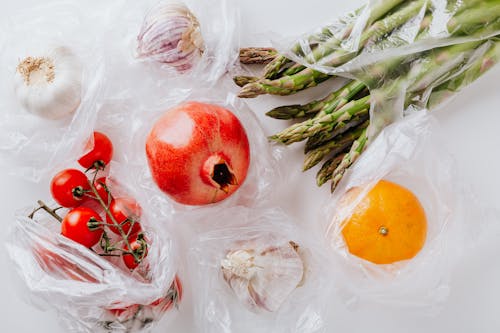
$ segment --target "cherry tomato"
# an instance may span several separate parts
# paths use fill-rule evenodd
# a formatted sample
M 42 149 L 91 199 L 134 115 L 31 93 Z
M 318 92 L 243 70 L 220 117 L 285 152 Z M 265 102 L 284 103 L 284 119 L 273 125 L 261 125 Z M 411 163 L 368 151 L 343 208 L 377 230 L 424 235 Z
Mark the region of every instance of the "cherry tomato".
M 98 168 L 102 169 L 111 161 L 113 153 L 113 146 L 111 141 L 105 134 L 95 131 L 93 134 L 94 144 L 92 148 L 90 141 L 87 144 L 86 148 L 91 149 L 90 151 L 79 159 L 78 162 L 81 166 L 88 169 L 94 167 L 98 164 Z
M 71 210 L 64 218 L 61 224 L 61 231 L 62 235 L 89 248 L 91 248 L 99 242 L 103 234 L 103 229 L 99 226 L 95 228 L 90 228 L 88 224 L 91 222 L 102 222 L 102 220 L 98 213 L 91 209 L 86 207 L 78 207 Z
M 124 308 L 114 309 L 108 309 L 108 310 L 118 321 L 123 322 L 129 320 L 134 317 L 139 310 L 140 310 L 140 306 L 138 304 L 134 304 Z
M 103 202 L 107 205 L 109 205 L 112 199 L 110 194 L 108 194 L 106 184 L 106 177 L 103 177 L 99 178 L 94 182 L 94 186 Z
M 162 313 L 167 311 L 177 304 L 182 300 L 183 288 L 180 280 L 177 275 L 176 275 L 172 284 L 169 290 L 165 296 L 155 301 L 148 305 L 142 305 L 142 307 L 156 311 Z M 134 304 L 123 308 L 113 309 L 108 309 L 109 312 L 117 318 L 117 320 L 122 321 L 122 322 L 130 319 L 139 311 L 141 306 L 138 304 Z
M 172 284 L 169 291 L 166 296 L 157 300 L 150 304 L 153 308 L 158 309 L 162 312 L 166 312 L 176 304 L 177 304 L 182 300 L 183 288 L 180 280 L 178 276 L 176 275 Z
M 50 188 L 52 196 L 57 203 L 64 207 L 72 208 L 78 206 L 85 198 L 84 192 L 91 190 L 86 175 L 81 171 L 74 169 L 67 169 L 60 172 L 54 176 L 51 182 Z
M 111 214 L 117 223 L 121 224 L 124 234 L 136 234 L 141 230 L 141 226 L 139 222 L 140 217 L 141 213 L 141 208 L 137 202 L 133 198 L 125 197 L 113 199 L 110 205 L 109 209 Z M 114 233 L 120 235 L 118 227 L 110 226 L 109 229 Z M 113 224 L 113 222 L 109 215 L 107 215 L 106 220 L 108 224 Z M 129 230 L 132 226 L 132 231 Z
M 130 251 L 126 244 L 124 245 L 123 250 L 128 251 L 134 252 L 138 257 L 143 259 L 147 256 L 148 252 L 148 247 L 147 242 L 143 235 L 139 233 L 139 234 L 131 236 L 129 239 L 131 249 Z M 137 262 L 132 254 L 123 254 L 122 257 L 123 261 L 127 268 L 131 270 L 135 269 L 141 262 Z
M 48 274 L 59 279 L 63 279 L 93 283 L 98 283 L 98 280 L 90 273 L 79 265 L 71 261 L 57 253 L 46 248 L 41 245 L 37 245 L 32 248 L 35 259 L 38 263 L 43 271 Z

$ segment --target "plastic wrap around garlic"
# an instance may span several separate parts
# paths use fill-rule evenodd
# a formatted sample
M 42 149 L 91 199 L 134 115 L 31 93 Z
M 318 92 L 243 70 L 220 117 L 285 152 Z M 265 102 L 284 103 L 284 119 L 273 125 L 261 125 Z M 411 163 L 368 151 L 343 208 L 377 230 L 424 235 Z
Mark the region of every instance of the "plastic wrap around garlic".
M 298 245 L 293 242 L 288 242 L 275 246 L 264 245 L 257 240 L 250 240 L 242 244 L 238 244 L 238 248 L 227 253 L 226 258 L 222 260 L 221 265 L 224 278 L 240 301 L 253 310 L 262 309 L 272 312 L 277 311 L 286 298 L 301 284 L 304 274 L 304 262 L 298 252 Z
M 145 17 L 138 39 L 137 54 L 138 58 L 147 58 L 170 65 L 180 72 L 189 70 L 198 59 L 203 51 L 204 45 L 198 20 L 184 4 L 179 2 L 172 2 L 159 5 L 151 10 Z
M 22 106 L 28 111 L 41 117 L 49 119 L 59 119 L 74 113 L 80 104 L 81 100 L 82 78 L 82 66 L 80 61 L 72 52 L 68 47 L 56 47 L 51 50 L 45 55 L 41 57 L 27 57 L 18 64 L 15 77 L 15 88 L 16 94 Z

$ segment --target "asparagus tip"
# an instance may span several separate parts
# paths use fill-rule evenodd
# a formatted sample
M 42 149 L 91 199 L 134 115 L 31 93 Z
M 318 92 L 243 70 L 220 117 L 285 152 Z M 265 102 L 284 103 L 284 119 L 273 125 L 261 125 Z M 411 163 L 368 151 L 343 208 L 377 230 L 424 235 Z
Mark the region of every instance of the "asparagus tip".
M 300 112 L 300 108 L 301 106 L 297 104 L 298 105 L 283 106 L 275 108 L 266 113 L 266 115 L 272 118 L 277 119 L 284 120 L 288 120 L 296 117 L 297 113 Z
M 262 88 L 259 82 L 251 82 L 253 83 L 246 84 L 240 91 L 238 95 L 238 97 L 243 98 L 254 98 L 258 96 L 266 93 Z
M 248 84 L 251 83 L 258 81 L 258 79 L 257 77 L 247 76 L 237 76 L 233 77 L 233 80 L 236 85 L 240 87 L 243 87 Z

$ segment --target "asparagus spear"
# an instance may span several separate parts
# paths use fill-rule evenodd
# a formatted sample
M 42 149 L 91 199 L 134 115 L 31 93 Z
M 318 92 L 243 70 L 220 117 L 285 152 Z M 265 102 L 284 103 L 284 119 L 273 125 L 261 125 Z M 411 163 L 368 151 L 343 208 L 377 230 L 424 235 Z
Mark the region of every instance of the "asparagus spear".
M 455 35 L 470 35 L 480 30 L 485 30 L 487 26 L 492 25 L 497 28 L 500 17 L 500 3 L 497 1 L 486 2 L 482 2 L 473 7 L 469 7 L 467 10 L 463 10 L 448 21 L 447 26 L 449 33 Z M 463 3 L 467 4 L 467 0 Z
M 306 68 L 307 67 L 300 64 L 296 63 L 295 64 L 291 66 L 283 72 L 284 77 L 285 76 L 288 76 L 293 75 L 300 72 Z
M 404 1 L 393 13 L 369 26 L 362 34 L 358 45 L 356 51 L 347 50 L 333 46 L 324 44 L 322 49 L 319 47 L 310 54 L 306 56 L 305 60 L 310 63 L 314 64 L 319 62 L 328 66 L 338 67 L 355 57 L 358 53 L 370 40 L 374 40 L 384 36 L 405 23 L 415 16 L 426 4 L 426 0 L 414 0 L 412 1 Z M 328 56 L 328 61 L 319 61 L 327 57 Z
M 263 94 L 284 95 L 289 95 L 307 88 L 313 87 L 330 78 L 332 76 L 307 68 L 300 72 L 291 76 L 287 76 L 274 80 L 263 79 L 257 82 L 250 83 L 243 87 L 238 96 L 242 98 L 253 98 Z
M 293 125 L 279 133 L 271 137 L 272 140 L 288 145 L 292 143 L 301 141 L 322 131 L 328 131 L 333 129 L 338 123 L 343 122 L 366 112 L 370 107 L 370 95 L 357 100 L 351 101 L 333 113 L 323 115 L 322 117 L 311 119 L 295 125 Z
M 500 61 L 500 37 L 498 38 L 493 38 L 484 45 L 489 46 L 487 51 L 483 55 L 472 62 L 468 67 L 468 68 L 437 87 L 433 89 L 427 104 L 428 109 L 432 109 L 450 96 L 456 93 L 479 78 L 496 64 Z
M 317 148 L 329 141 L 359 125 L 368 120 L 369 120 L 369 113 L 367 109 L 365 113 L 359 114 L 359 115 L 349 120 L 338 123 L 332 131 L 322 131 L 311 137 L 306 141 L 305 149 L 305 153 Z
M 360 81 L 351 81 L 339 91 L 337 98 L 324 106 L 316 115 L 315 118 L 320 118 L 337 110 L 344 106 L 353 98 L 359 93 L 363 91 L 366 87 L 364 83 Z
M 277 119 L 281 119 L 285 120 L 290 119 L 305 117 L 310 115 L 314 115 L 318 112 L 327 104 L 335 100 L 339 94 L 338 90 L 331 93 L 322 99 L 313 101 L 307 104 L 301 105 L 290 105 L 278 107 L 273 109 L 266 113 L 267 116 Z
M 240 87 L 244 87 L 246 85 L 250 83 L 255 82 L 259 80 L 259 78 L 250 76 L 234 76 L 233 79 L 234 83 Z
M 459 70 L 466 61 L 471 53 L 480 45 L 484 43 L 484 41 L 473 41 L 475 42 L 463 43 L 431 50 L 427 54 L 422 60 L 412 64 L 412 67 L 405 80 L 412 82 L 406 91 L 411 92 L 420 91 L 432 85 L 437 80 L 447 77 L 454 71 Z
M 367 137 L 367 130 L 365 129 L 357 140 L 353 144 L 350 150 L 343 158 L 341 162 L 334 171 L 331 178 L 332 179 L 331 190 L 333 192 L 345 173 L 348 168 L 354 163 L 363 151 L 365 149 L 368 138 Z
M 320 187 L 327 182 L 332 179 L 333 173 L 340 164 L 346 155 L 345 153 L 332 157 L 324 163 L 318 172 L 316 176 L 316 178 L 317 186 Z
M 332 38 L 321 44 L 316 47 L 313 52 L 306 56 L 306 60 L 310 63 L 314 63 L 316 62 L 340 48 L 342 41 L 348 38 L 351 34 L 352 30 L 354 26 L 354 23 L 350 23 L 346 28 L 343 35 L 340 39 Z M 374 5 L 370 9 L 369 17 L 367 19 L 366 23 L 366 27 L 370 27 L 373 23 L 380 19 L 384 16 L 390 11 L 405 1 L 406 0 L 380 0 L 372 4 Z M 360 13 L 366 8 L 362 7 L 355 12 L 356 15 L 362 14 Z
M 326 143 L 319 147 L 314 149 L 307 153 L 304 161 L 303 168 L 303 172 L 313 167 L 321 161 L 325 157 L 330 154 L 337 155 L 352 146 L 353 142 L 359 138 L 362 133 L 369 125 L 369 121 L 367 120 L 358 126 L 353 130 L 346 133 L 333 140 Z
M 265 66 L 263 78 L 266 79 L 273 79 L 277 78 L 279 73 L 284 69 L 286 65 L 292 63 L 292 60 L 291 60 L 287 58 L 283 55 L 278 55 L 277 57 Z
M 364 88 L 364 84 L 362 87 L 358 82 L 350 81 L 338 90 L 331 93 L 321 100 L 313 101 L 304 105 L 291 105 L 283 106 L 273 109 L 267 113 L 268 116 L 279 119 L 291 119 L 304 117 L 307 115 L 315 114 L 321 111 L 323 115 L 327 112 L 322 109 L 329 108 L 329 114 L 332 110 L 342 106 L 341 101 L 336 98 L 338 97 L 344 99 L 351 98 Z
M 277 55 L 277 51 L 272 48 L 261 48 L 253 47 L 251 48 L 241 48 L 239 54 L 239 59 L 242 64 L 266 64 L 272 61 Z
M 306 67 L 294 63 L 294 62 L 283 55 L 279 55 L 264 68 L 263 79 L 275 79 L 280 77 L 280 74 L 286 71 L 288 67 L 296 67 L 286 74 L 287 75 L 296 74 Z M 317 44 L 317 40 L 320 40 L 326 38 L 322 43 L 331 43 L 334 39 L 336 45 L 340 45 L 340 41 L 334 36 L 329 28 L 323 28 L 321 32 L 313 35 L 309 37 L 309 45 L 311 48 L 315 48 L 313 44 Z M 302 56 L 304 55 L 302 51 L 303 49 L 301 44 L 297 43 L 292 49 L 292 53 Z M 348 36 L 352 30 L 352 24 L 344 30 L 344 39 Z M 379 6 L 380 10 L 375 9 L 375 15 L 383 15 L 382 10 L 386 7 Z M 399 2 L 404 0 L 392 0 L 388 1 L 382 1 L 386 5 L 392 2 Z M 364 6 L 354 12 L 358 15 L 364 8 Z

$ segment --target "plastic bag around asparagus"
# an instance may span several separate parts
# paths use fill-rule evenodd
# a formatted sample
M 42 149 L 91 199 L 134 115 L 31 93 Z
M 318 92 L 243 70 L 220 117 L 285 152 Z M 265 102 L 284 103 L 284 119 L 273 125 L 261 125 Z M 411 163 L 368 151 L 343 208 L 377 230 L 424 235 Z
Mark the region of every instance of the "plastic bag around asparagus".
M 358 302 L 372 302 L 402 308 L 410 308 L 412 312 L 427 315 L 435 315 L 450 292 L 449 282 L 451 273 L 463 253 L 473 246 L 488 222 L 486 213 L 460 182 L 451 157 L 445 151 L 436 120 L 424 110 L 414 114 L 385 128 L 341 181 L 338 188 L 325 204 L 326 209 L 324 219 L 327 240 L 330 244 L 330 252 L 334 259 L 339 293 L 349 305 Z
M 318 332 L 323 331 L 328 305 L 331 300 L 333 285 L 330 272 L 331 264 L 324 257 L 322 243 L 311 239 L 292 223 L 292 218 L 277 209 L 250 209 L 235 207 L 220 214 L 209 229 L 205 227 L 190 244 L 190 264 L 189 268 L 192 285 L 197 287 L 193 292 L 197 297 L 195 308 L 196 324 L 199 332 Z M 200 226 L 206 225 L 206 218 L 200 216 Z
M 96 4 L 95 11 L 92 15 L 87 15 L 78 1 L 69 1 L 64 4 L 60 2 L 39 5 L 14 14 L 0 25 L 0 71 L 2 79 L 0 85 L 0 159 L 9 173 L 37 182 L 49 173 L 52 167 L 62 160 L 73 157 L 85 148 L 79 144 L 85 141 L 90 134 L 87 129 L 93 127 L 96 118 L 97 104 L 102 88 L 105 69 L 104 60 L 95 39 L 102 17 L 101 5 Z
M 303 169 L 307 170 L 324 161 L 317 175 L 317 182 L 320 186 L 331 180 L 333 191 L 345 172 L 383 127 L 400 118 L 410 106 L 431 109 L 481 76 L 500 60 L 500 7 L 497 1 L 432 1 L 418 0 L 396 1 L 370 1 L 366 6 L 328 25 L 290 43 L 283 43 L 277 48 L 281 51 L 266 67 L 261 77 L 235 77 L 236 83 L 243 86 L 240 97 L 254 97 L 260 94 L 288 95 L 314 86 L 325 81 L 337 81 L 332 92 L 324 97 L 306 104 L 282 106 L 267 112 L 269 116 L 280 119 L 304 119 L 271 137 L 273 140 L 286 145 L 306 140 Z
M 154 197 L 139 187 L 137 183 L 136 170 L 129 166 L 112 162 L 107 175 L 99 169 L 89 170 L 86 175 L 76 169 L 63 170 L 55 176 L 51 184 L 51 192 L 55 201 L 40 201 L 37 210 L 27 209 L 20 211 L 13 222 L 6 247 L 20 279 L 29 291 L 32 302 L 41 308 L 54 310 L 59 314 L 62 324 L 68 331 L 83 332 L 148 332 L 162 317 L 175 315 L 182 299 L 183 278 L 179 273 L 175 241 L 164 225 L 167 218 L 151 205 Z M 79 176 L 84 177 L 80 185 L 76 186 Z M 73 200 L 77 202 L 66 202 L 64 198 Z M 82 195 L 81 200 L 76 200 L 78 194 Z

